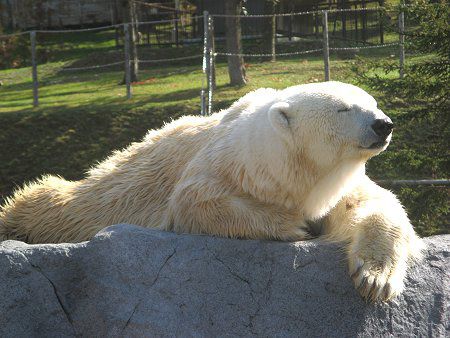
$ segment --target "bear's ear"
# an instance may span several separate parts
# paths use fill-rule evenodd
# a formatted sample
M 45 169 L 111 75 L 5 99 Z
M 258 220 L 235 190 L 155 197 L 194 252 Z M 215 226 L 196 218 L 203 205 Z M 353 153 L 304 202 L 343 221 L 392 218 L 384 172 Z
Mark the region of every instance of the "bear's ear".
M 285 137 L 290 134 L 290 124 L 289 109 L 290 107 L 288 103 L 284 102 L 280 102 L 273 104 L 270 108 L 268 112 L 268 117 L 271 124 L 274 129 L 278 133 L 282 136 Z

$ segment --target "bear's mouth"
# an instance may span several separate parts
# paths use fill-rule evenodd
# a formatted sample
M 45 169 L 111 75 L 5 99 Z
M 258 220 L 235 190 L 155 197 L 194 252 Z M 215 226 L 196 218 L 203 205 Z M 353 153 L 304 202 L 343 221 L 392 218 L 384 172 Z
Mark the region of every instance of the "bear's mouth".
M 374 150 L 382 148 L 388 144 L 388 142 L 386 141 L 378 141 L 380 142 L 375 142 L 370 145 L 371 146 L 365 147 L 361 146 L 360 148 L 365 149 L 369 149 L 367 150 L 374 149 Z
M 381 141 L 377 142 L 374 142 L 374 143 L 370 145 L 368 149 L 376 149 L 384 147 L 384 146 L 388 144 L 387 143 L 386 141 Z

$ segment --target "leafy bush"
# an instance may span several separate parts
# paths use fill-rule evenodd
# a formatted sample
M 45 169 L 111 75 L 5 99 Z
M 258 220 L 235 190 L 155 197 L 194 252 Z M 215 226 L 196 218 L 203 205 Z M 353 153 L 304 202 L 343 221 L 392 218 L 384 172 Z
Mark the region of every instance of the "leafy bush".
M 404 11 L 407 24 L 405 35 L 405 46 L 407 54 L 407 62 L 404 69 L 405 75 L 403 79 L 399 78 L 399 63 L 397 58 L 379 61 L 358 60 L 354 71 L 359 83 L 381 93 L 384 99 L 379 105 L 392 116 L 396 127 L 393 142 L 389 151 L 383 154 L 376 164 L 369 162 L 368 171 L 375 177 L 387 177 L 400 179 L 413 178 L 446 178 L 450 165 L 448 142 L 450 138 L 449 116 L 450 109 L 448 96 L 450 83 L 450 26 L 448 25 L 449 7 L 446 1 L 432 3 L 428 1 L 420 0 L 398 9 Z M 435 188 L 425 187 L 400 188 L 396 191 L 406 206 L 417 230 L 423 235 L 442 233 L 449 233 L 449 189 L 444 187 Z M 395 141 L 402 140 L 401 144 Z

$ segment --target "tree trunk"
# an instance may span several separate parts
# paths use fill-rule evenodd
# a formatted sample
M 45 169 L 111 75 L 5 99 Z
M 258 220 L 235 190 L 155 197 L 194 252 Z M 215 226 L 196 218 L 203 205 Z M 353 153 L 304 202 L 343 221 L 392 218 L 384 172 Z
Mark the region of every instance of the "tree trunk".
M 132 67 L 132 71 L 131 78 L 133 82 L 138 80 L 139 63 L 138 62 L 138 52 L 137 48 L 138 40 L 138 23 L 137 25 L 138 19 L 136 9 L 136 4 L 131 0 L 129 2 L 131 21 L 132 25 L 131 36 L 131 59 L 133 63 Z
M 119 9 L 118 0 L 114 0 L 114 3 L 112 4 L 113 12 L 113 24 L 118 24 L 119 22 Z M 119 48 L 120 42 L 120 35 L 119 28 L 116 27 L 115 30 L 115 44 L 116 48 Z
M 135 82 L 138 81 L 138 76 L 139 66 L 138 62 L 137 41 L 138 34 L 137 33 L 137 15 L 135 5 L 132 0 L 129 0 L 124 3 L 125 7 L 122 12 L 124 16 L 123 23 L 131 23 L 130 28 L 131 28 L 130 33 L 130 47 L 131 73 L 131 82 Z M 126 82 L 125 75 L 122 84 Z
M 226 33 L 226 45 L 228 53 L 238 54 L 242 53 L 241 38 L 241 32 L 240 17 L 225 17 Z M 239 56 L 228 56 L 228 66 L 230 81 L 230 85 L 245 85 L 247 81 L 246 77 L 243 57 Z M 242 4 L 242 0 L 225 0 L 225 14 L 230 15 L 239 15 L 241 12 Z
M 263 33 L 263 53 L 273 55 L 268 58 L 272 61 L 276 61 L 275 52 L 276 54 L 276 16 L 271 16 L 273 17 L 264 18 Z M 276 5 L 278 0 L 264 0 L 264 14 L 272 15 L 275 14 Z

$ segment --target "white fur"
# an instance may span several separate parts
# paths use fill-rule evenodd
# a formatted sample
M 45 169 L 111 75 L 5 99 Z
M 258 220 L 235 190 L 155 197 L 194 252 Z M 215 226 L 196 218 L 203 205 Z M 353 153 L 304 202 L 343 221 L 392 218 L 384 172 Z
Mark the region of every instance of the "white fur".
M 364 175 L 364 163 L 356 160 L 341 163 L 328 174 L 317 182 L 312 190 L 308 195 L 304 203 L 304 211 L 305 217 L 309 220 L 316 220 L 326 216 L 329 212 L 341 199 L 345 195 L 356 187 L 360 183 L 361 179 Z
M 249 93 L 226 110 L 207 117 L 188 116 L 178 119 L 158 130 L 150 131 L 143 140 L 115 153 L 90 171 L 85 179 L 73 183 L 50 175 L 18 190 L 0 210 L 0 239 L 21 239 L 32 243 L 88 240 L 103 227 L 122 222 L 180 232 L 197 233 L 239 238 L 294 240 L 309 239 L 307 221 L 320 219 L 323 224 L 323 236 L 328 240 L 344 242 L 348 253 L 349 270 L 360 293 L 370 300 L 387 300 L 401 291 L 409 259 L 418 256 L 420 243 L 401 205 L 394 195 L 373 183 L 363 174 L 366 160 L 385 149 L 369 149 L 371 144 L 376 144 L 378 137 L 371 127 L 373 120 L 386 117 L 377 107 L 374 99 L 360 88 L 339 82 L 327 82 L 290 87 L 284 90 L 262 89 Z

